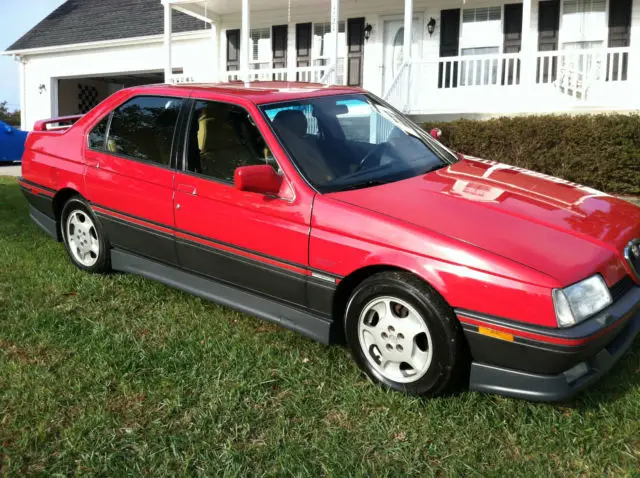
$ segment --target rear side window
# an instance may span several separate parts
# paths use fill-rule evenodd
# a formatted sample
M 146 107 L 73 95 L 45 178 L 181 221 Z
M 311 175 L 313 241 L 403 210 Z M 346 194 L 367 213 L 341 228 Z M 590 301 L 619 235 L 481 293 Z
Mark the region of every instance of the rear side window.
M 141 96 L 132 99 L 122 105 L 112 113 L 112 118 L 106 140 L 106 151 L 112 153 L 129 157 L 133 159 L 165 165 L 169 165 L 174 134 L 182 102 L 181 98 L 165 97 Z
M 90 149 L 99 150 L 104 150 L 105 148 L 106 138 L 108 123 L 110 115 L 107 116 L 97 124 L 89 134 L 88 140 L 88 144 Z

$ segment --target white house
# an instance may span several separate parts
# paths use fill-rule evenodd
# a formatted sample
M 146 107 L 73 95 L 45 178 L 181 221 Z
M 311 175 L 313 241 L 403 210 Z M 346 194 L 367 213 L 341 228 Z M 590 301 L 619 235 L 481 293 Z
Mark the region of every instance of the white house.
M 412 115 L 429 117 L 587 111 L 626 111 L 640 109 L 640 98 L 633 85 L 640 85 L 640 0 L 485 0 L 69 0 L 6 50 L 20 63 L 23 128 L 29 128 L 40 118 L 84 112 L 117 88 L 152 82 L 200 82 L 268 80 L 358 84 Z

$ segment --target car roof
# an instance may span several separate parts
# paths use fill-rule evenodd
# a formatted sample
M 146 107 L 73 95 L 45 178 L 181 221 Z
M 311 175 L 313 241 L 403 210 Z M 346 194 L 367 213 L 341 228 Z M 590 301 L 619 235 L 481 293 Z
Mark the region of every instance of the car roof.
M 138 93 L 151 92 L 154 88 L 173 89 L 198 96 L 198 92 L 205 92 L 214 93 L 229 97 L 242 97 L 256 104 L 271 103 L 323 96 L 344 94 L 363 93 L 361 88 L 313 83 L 273 81 L 245 82 L 238 81 L 226 83 L 188 83 L 176 85 L 161 84 L 136 87 L 132 88 Z

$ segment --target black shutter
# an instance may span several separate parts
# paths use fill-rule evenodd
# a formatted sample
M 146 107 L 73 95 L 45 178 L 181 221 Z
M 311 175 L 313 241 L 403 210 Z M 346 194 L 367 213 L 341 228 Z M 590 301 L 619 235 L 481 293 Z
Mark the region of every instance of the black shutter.
M 272 26 L 272 44 L 273 64 L 273 68 L 286 68 L 287 64 L 287 51 L 288 29 L 287 25 Z
M 523 3 L 518 3 L 516 4 L 508 4 L 504 6 L 504 21 L 503 25 L 504 45 L 504 53 L 519 53 L 521 48 L 522 32 L 522 25 Z
M 239 70 L 240 50 L 240 29 L 234 30 L 227 30 L 226 34 L 227 40 L 227 71 L 235 71 Z
M 440 21 L 440 57 L 444 57 L 459 56 L 460 19 L 460 9 L 441 10 Z M 458 67 L 458 62 L 453 63 L 440 63 L 439 70 L 438 87 L 457 87 Z
M 554 51 L 558 49 L 558 37 L 560 14 L 560 5 L 559 0 L 548 0 L 539 2 L 538 29 L 538 51 Z
M 310 23 L 296 24 L 296 45 L 297 67 L 306 67 L 311 66 L 311 44 L 312 24 Z
M 504 7 L 504 21 L 503 25 L 504 47 L 504 53 L 519 53 L 521 49 L 522 33 L 522 25 L 523 3 L 507 4 Z M 519 84 L 520 70 L 520 60 L 512 59 L 503 59 L 503 64 L 501 81 L 503 85 L 508 85 Z
M 348 42 L 347 59 L 347 82 L 348 86 L 362 86 L 364 38 L 365 18 L 353 18 L 347 20 L 347 36 Z
M 612 48 L 619 47 L 630 47 L 631 24 L 632 0 L 611 0 L 609 7 L 609 19 L 608 46 Z M 618 81 L 627 79 L 628 53 L 626 52 L 607 53 L 607 81 L 611 80 Z
M 627 47 L 630 45 L 631 25 L 632 0 L 611 0 L 609 8 L 609 24 L 608 47 Z
M 538 29 L 538 51 L 554 51 L 558 50 L 558 38 L 560 15 L 560 4 L 559 0 L 548 0 L 539 2 Z M 550 83 L 556 80 L 557 74 L 557 57 L 547 58 L 537 58 L 536 82 Z

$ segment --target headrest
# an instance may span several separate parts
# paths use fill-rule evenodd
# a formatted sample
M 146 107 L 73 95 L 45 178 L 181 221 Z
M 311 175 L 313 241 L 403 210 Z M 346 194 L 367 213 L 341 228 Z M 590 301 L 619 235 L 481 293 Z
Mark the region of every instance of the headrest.
M 212 102 L 208 102 L 205 107 L 201 110 L 200 119 L 206 119 L 219 118 L 223 116 L 227 108 L 226 105 L 218 103 Z
M 284 110 L 277 113 L 273 121 L 274 127 L 278 130 L 283 130 L 302 138 L 307 132 L 307 119 L 304 113 L 299 110 Z

